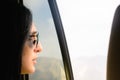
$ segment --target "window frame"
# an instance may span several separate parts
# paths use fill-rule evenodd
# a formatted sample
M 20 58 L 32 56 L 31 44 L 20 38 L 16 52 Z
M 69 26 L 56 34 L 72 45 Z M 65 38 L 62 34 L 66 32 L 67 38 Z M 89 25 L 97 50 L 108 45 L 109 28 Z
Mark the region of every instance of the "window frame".
M 63 26 L 59 12 L 58 6 L 57 5 L 56 0 L 48 0 L 48 1 L 52 15 L 54 22 L 57 34 L 60 46 L 61 52 L 63 58 L 63 62 L 65 70 L 66 78 L 68 80 L 74 80 L 73 73 L 72 69 L 71 62 L 69 54 L 69 52 L 67 44 L 65 35 L 64 31 Z

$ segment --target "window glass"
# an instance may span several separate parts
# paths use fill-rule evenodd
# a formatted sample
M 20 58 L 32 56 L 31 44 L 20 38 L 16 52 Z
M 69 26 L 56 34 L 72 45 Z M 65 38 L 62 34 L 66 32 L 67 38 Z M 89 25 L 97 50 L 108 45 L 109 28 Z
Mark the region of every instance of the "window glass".
M 106 80 L 106 64 L 107 60 L 108 48 L 110 34 L 113 18 L 116 7 L 119 5 L 120 1 L 120 0 L 56 0 L 57 2 L 61 17 L 63 25 L 64 28 L 69 51 L 72 64 L 73 71 L 74 77 L 75 80 Z
M 62 56 L 58 40 L 57 35 L 55 28 L 55 27 L 51 13 L 49 5 L 47 0 L 24 0 L 24 4 L 32 11 L 33 16 L 33 20 L 39 32 L 40 38 L 41 39 L 39 39 L 42 45 L 43 49 L 43 50 L 39 55 L 39 56 L 36 66 L 36 70 L 34 74 L 30 74 L 30 80 L 66 80 L 65 72 L 63 62 Z

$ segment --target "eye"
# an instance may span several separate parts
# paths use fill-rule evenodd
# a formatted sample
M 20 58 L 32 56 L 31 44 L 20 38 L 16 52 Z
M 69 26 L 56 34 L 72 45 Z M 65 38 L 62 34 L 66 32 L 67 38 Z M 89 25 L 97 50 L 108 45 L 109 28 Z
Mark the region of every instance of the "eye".
M 37 40 L 33 40 L 33 44 L 34 46 L 37 42 Z
M 39 33 L 35 34 L 33 34 L 28 36 L 28 40 L 30 41 L 32 46 L 36 46 L 35 45 L 37 46 L 39 40 L 38 37 Z

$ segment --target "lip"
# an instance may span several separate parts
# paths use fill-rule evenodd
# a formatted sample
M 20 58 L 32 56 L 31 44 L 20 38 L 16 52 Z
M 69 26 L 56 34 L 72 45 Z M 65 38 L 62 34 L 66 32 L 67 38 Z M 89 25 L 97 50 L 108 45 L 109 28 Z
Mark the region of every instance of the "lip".
M 35 65 L 37 62 L 37 57 L 33 59 L 32 60 Z

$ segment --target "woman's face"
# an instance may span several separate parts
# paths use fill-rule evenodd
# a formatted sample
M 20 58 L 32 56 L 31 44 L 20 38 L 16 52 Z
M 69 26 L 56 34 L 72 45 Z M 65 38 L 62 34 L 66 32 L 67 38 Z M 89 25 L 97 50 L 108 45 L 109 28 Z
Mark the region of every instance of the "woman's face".
M 22 59 L 22 65 L 21 70 L 21 74 L 26 74 L 33 73 L 35 71 L 35 67 L 37 56 L 38 53 L 42 51 L 42 47 L 40 43 L 38 41 L 38 33 L 34 24 L 33 22 L 32 25 L 32 26 L 30 30 L 30 35 L 26 41 L 23 48 Z

